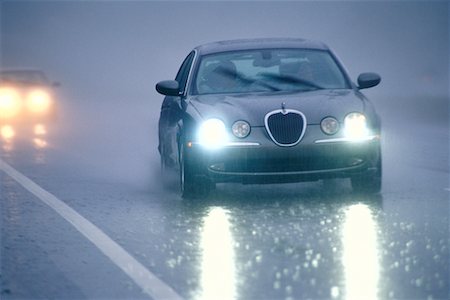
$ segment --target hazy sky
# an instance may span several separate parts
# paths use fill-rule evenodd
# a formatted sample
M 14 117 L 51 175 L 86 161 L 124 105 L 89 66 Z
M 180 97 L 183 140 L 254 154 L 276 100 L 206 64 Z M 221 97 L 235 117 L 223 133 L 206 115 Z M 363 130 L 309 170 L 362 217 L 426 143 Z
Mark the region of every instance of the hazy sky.
M 311 2 L 254 1 L 246 2 L 200 2 L 182 1 L 160 2 L 124 1 L 112 2 L 2 1 L 1 6 L 1 62 L 3 67 L 34 67 L 46 70 L 51 76 L 75 88 L 79 93 L 103 90 L 103 95 L 128 96 L 132 93 L 156 97 L 153 87 L 156 81 L 173 78 L 182 59 L 196 45 L 207 42 L 226 39 L 260 37 L 301 37 L 323 41 L 332 47 L 347 67 L 354 80 L 360 72 L 373 71 L 382 74 L 384 90 L 380 88 L 376 93 L 394 93 L 407 96 L 411 93 L 440 94 L 448 92 L 449 72 L 449 3 L 445 1 L 403 2 L 357 2 L 353 1 Z

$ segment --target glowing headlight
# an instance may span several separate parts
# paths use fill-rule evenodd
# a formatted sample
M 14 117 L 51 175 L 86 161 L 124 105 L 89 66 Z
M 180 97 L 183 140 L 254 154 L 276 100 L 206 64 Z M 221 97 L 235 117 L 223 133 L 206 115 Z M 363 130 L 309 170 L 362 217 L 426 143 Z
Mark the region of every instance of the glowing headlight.
M 237 121 L 233 124 L 232 129 L 232 131 L 235 136 L 239 138 L 244 138 L 248 136 L 250 132 L 250 124 L 244 121 Z
M 17 91 L 11 88 L 0 88 L 0 119 L 2 119 L 11 118 L 15 116 L 19 113 L 22 106 L 21 100 L 19 95 Z
M 217 148 L 223 146 L 228 140 L 228 135 L 224 124 L 221 120 L 217 119 L 209 119 L 203 123 L 200 127 L 198 134 L 198 139 L 200 144 L 206 147 L 211 148 Z
M 345 136 L 348 138 L 357 140 L 363 138 L 368 135 L 369 130 L 368 130 L 366 121 L 366 117 L 363 114 L 355 112 L 351 113 L 346 116 L 344 121 L 345 127 Z
M 339 129 L 339 123 L 335 118 L 331 117 L 325 117 L 321 122 L 321 128 L 324 133 L 328 135 L 332 135 L 336 133 Z
M 50 95 L 46 92 L 42 90 L 36 90 L 34 91 L 33 91 L 28 95 L 26 104 L 29 111 L 33 113 L 43 113 L 48 111 L 50 107 L 51 103 Z

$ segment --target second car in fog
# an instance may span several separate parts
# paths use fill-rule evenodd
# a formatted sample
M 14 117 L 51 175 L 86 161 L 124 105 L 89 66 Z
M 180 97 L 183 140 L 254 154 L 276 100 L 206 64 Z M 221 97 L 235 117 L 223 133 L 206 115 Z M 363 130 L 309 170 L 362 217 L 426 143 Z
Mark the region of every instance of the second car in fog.
M 377 85 L 381 79 L 376 73 L 363 73 L 358 78 L 358 85 L 352 82 L 342 65 L 330 49 L 322 43 L 300 39 L 254 39 L 217 42 L 200 46 L 194 49 L 183 62 L 175 79 L 159 82 L 156 87 L 157 91 L 166 96 L 163 102 L 159 124 L 159 148 L 163 173 L 171 169 L 178 170 L 183 198 L 203 195 L 218 182 L 271 183 L 306 181 L 331 178 L 350 178 L 354 189 L 363 192 L 380 192 L 381 180 L 380 120 L 369 100 L 359 90 Z
M 34 145 L 42 149 L 46 144 L 44 137 L 47 133 L 47 124 L 56 120 L 57 111 L 57 107 L 54 94 L 54 87 L 59 86 L 59 83 L 51 83 L 43 72 L 39 70 L 27 69 L 4 69 L 0 71 L 0 138 L 8 144 L 18 135 L 18 132 L 28 138 L 31 134 Z

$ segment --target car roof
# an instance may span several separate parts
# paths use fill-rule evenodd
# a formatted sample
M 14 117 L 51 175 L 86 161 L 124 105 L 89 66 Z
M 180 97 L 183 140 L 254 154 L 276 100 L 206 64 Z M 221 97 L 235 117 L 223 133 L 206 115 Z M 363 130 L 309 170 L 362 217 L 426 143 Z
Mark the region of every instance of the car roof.
M 0 70 L 0 74 L 17 73 L 38 73 L 45 74 L 42 70 L 38 69 L 26 68 L 3 68 L 1 69 Z
M 257 39 L 243 39 L 220 41 L 204 44 L 195 48 L 200 55 L 204 55 L 213 53 L 242 50 L 263 49 L 290 48 L 316 49 L 321 50 L 329 50 L 328 46 L 321 42 L 297 38 L 259 38 Z
M 0 69 L 0 82 L 7 81 L 11 81 L 19 83 L 28 84 L 32 83 L 35 84 L 43 84 L 48 85 L 49 81 L 46 75 L 43 71 L 38 69 L 24 68 L 10 68 L 6 69 Z

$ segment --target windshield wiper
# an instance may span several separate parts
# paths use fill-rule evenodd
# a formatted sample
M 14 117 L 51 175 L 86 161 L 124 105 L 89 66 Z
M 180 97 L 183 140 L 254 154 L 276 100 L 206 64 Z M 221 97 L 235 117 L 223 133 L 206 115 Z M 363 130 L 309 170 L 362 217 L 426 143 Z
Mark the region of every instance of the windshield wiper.
M 260 75 L 270 79 L 288 83 L 298 83 L 318 90 L 320 89 L 324 89 L 324 87 L 322 87 L 313 82 L 294 76 L 286 75 L 278 75 L 271 73 L 264 73 Z
M 226 69 L 221 69 L 219 70 L 220 74 L 221 74 L 231 78 L 237 77 L 239 80 L 248 85 L 255 84 L 265 87 L 271 90 L 272 91 L 280 91 L 280 89 L 268 83 L 258 79 L 250 79 L 238 72 L 234 72 L 230 70 Z

